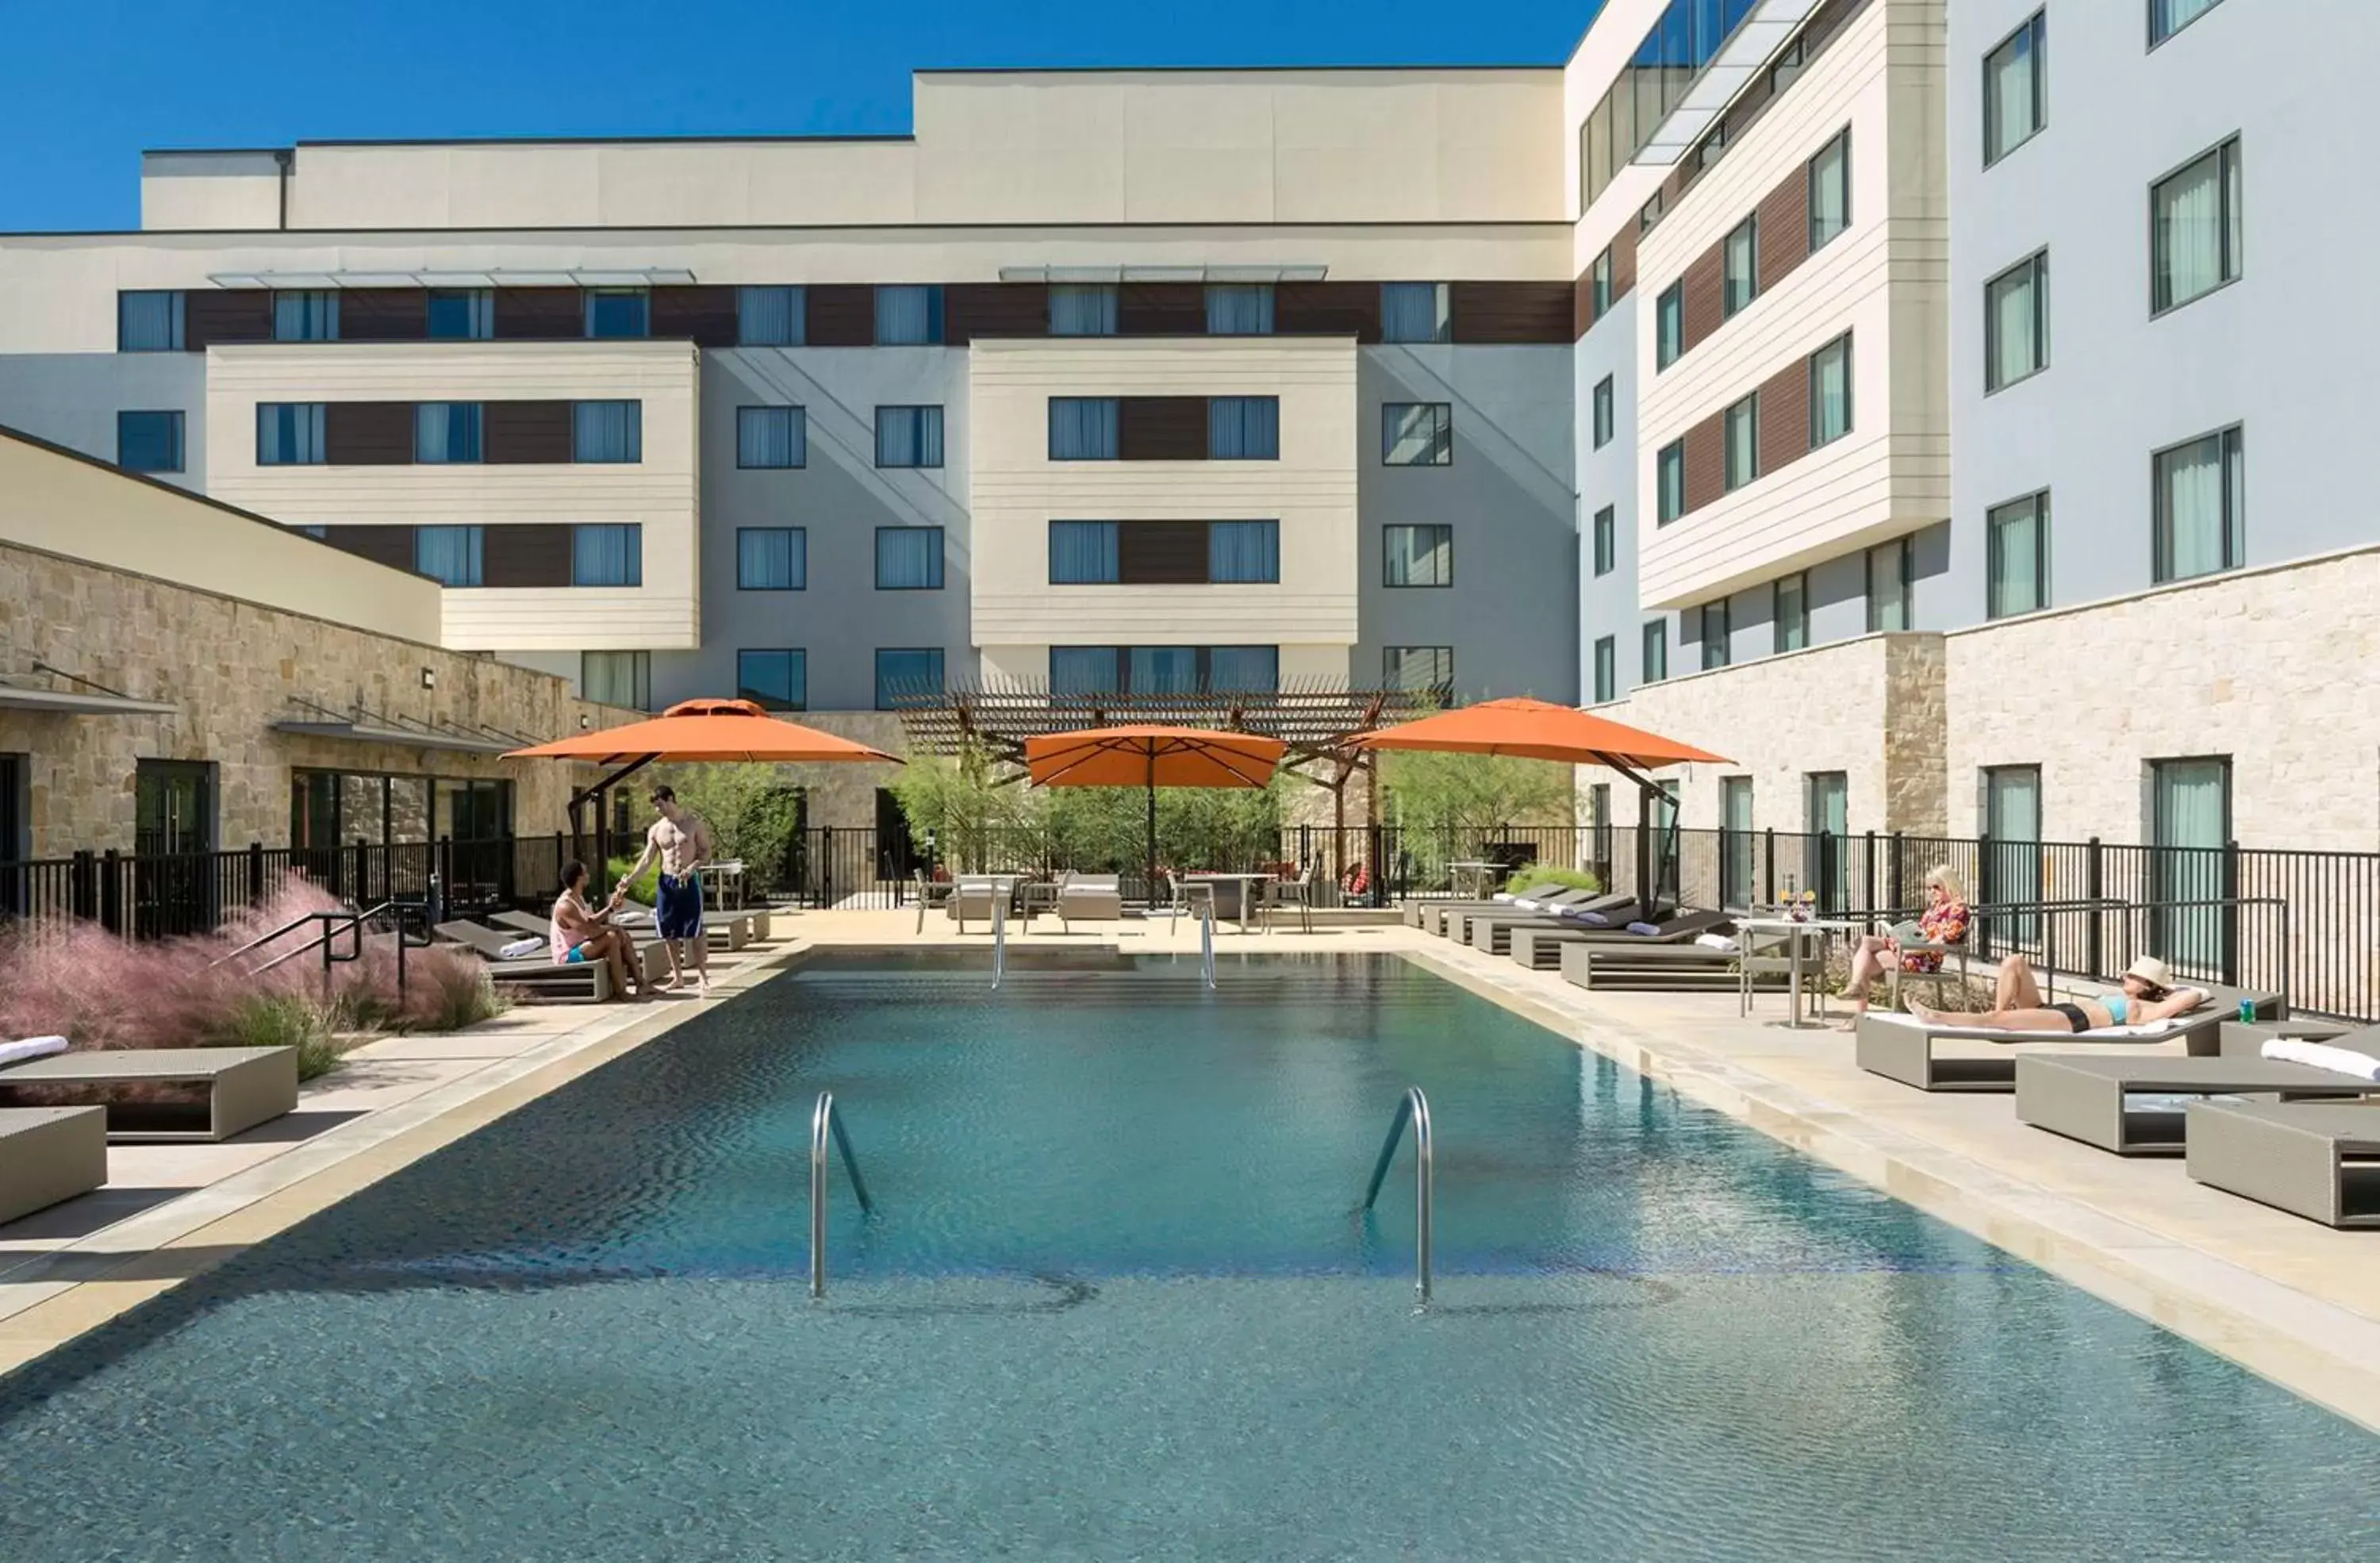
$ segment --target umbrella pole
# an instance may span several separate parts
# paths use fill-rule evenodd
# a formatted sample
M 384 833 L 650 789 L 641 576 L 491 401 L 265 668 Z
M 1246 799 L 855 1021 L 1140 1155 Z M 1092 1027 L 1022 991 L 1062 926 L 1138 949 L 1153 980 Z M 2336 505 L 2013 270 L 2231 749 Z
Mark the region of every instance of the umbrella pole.
M 1156 904 L 1157 817 L 1154 782 L 1154 768 L 1152 763 L 1146 788 L 1146 872 L 1147 897 L 1149 907 L 1153 910 Z
M 1640 821 L 1636 835 L 1636 866 L 1639 920 L 1651 922 L 1658 906 L 1658 887 L 1655 880 L 1656 844 L 1655 832 L 1660 809 L 1668 804 L 1668 794 L 1649 777 L 1612 755 L 1597 755 L 1598 761 L 1635 783 L 1640 791 Z

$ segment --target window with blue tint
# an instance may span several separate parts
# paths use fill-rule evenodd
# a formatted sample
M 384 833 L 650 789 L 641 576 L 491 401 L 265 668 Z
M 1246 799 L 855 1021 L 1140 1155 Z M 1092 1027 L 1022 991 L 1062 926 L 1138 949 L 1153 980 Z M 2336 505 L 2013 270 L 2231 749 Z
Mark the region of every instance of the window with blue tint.
M 737 653 L 737 698 L 754 702 L 765 710 L 799 712 L 807 709 L 806 651 L 795 648 L 771 649 L 740 649 Z
M 2149 0 L 2149 44 L 2154 47 L 2178 32 L 2218 4 L 2220 0 Z
M 1114 584 L 1120 580 L 1119 523 L 1111 521 L 1080 521 L 1054 520 L 1049 523 L 1049 580 L 1050 584 Z
M 1118 331 L 1118 293 L 1115 284 L 1076 285 L 1051 285 L 1049 293 L 1049 323 L 1051 335 L 1115 335 Z
M 941 285 L 879 285 L 874 289 L 875 341 L 880 345 L 940 344 L 943 339 L 943 294 Z
M 941 696 L 944 687 L 944 654 L 941 648 L 879 649 L 875 655 L 876 677 L 876 708 L 880 710 L 894 709 L 896 698 L 917 698 Z
M 1384 585 L 1390 588 L 1444 588 L 1452 586 L 1452 529 L 1451 525 L 1391 525 L 1384 527 Z
M 477 588 L 483 584 L 484 527 L 477 526 L 427 526 L 415 528 L 414 570 L 450 588 Z
M 1279 522 L 1269 520 L 1216 521 L 1208 525 L 1208 580 L 1214 583 L 1278 584 L 1280 577 Z
M 1208 398 L 1208 453 L 1210 459 L 1279 460 L 1279 399 L 1273 396 L 1231 396 Z
M 881 590 L 941 590 L 944 584 L 945 535 L 943 527 L 894 527 L 876 528 L 876 588 Z
M 941 467 L 943 464 L 943 408 L 939 406 L 889 406 L 876 408 L 876 465 L 882 468 Z
M 486 340 L 493 338 L 493 289 L 431 289 L 426 301 L 426 335 L 432 340 Z
M 741 286 L 738 291 L 738 342 L 740 345 L 778 346 L 803 345 L 806 340 L 806 295 L 799 285 Z
M 1119 454 L 1120 400 L 1112 397 L 1052 397 L 1049 399 L 1049 457 L 1052 460 L 1115 460 Z
M 1685 468 L 1684 442 L 1683 437 L 1660 449 L 1657 454 L 1657 525 L 1667 525 L 1678 519 L 1685 511 Z
M 177 290 L 126 290 L 118 293 L 118 350 L 123 352 L 183 351 L 185 347 L 185 295 Z
M 641 586 L 641 526 L 638 524 L 579 524 L 573 527 L 573 586 L 593 588 L 636 588 Z
M 637 463 L 641 461 L 641 403 L 638 401 L 582 401 L 574 404 L 574 461 L 581 463 Z
M 1621 170 L 1626 168 L 1754 8 L 1755 0 L 1671 0 L 1649 27 L 1609 90 L 1580 124 L 1582 208 L 1593 204 Z
M 273 339 L 282 342 L 333 341 L 338 338 L 338 294 L 331 290 L 284 290 L 273 293 Z
M 1135 647 L 1127 648 L 1127 680 L 1131 693 L 1177 694 L 1196 693 L 1200 687 L 1199 648 L 1186 646 Z
M 806 408 L 795 406 L 741 406 L 737 413 L 737 467 L 742 468 L 798 468 L 807 466 Z
M 1668 656 L 1667 619 L 1656 619 L 1645 623 L 1642 627 L 1641 681 L 1647 684 L 1661 682 L 1667 678 Z
M 737 529 L 737 586 L 740 590 L 794 591 L 807 589 L 807 529 L 799 527 L 745 527 Z
M 118 453 L 115 464 L 128 470 L 145 473 L 177 473 L 184 470 L 184 414 L 178 410 L 120 411 L 117 415 Z
M 1667 370 L 1682 353 L 1682 282 L 1670 285 L 1657 299 L 1656 328 L 1657 370 Z
M 257 460 L 260 465 L 311 465 L 324 462 L 325 407 L 323 404 L 285 404 L 260 403 L 257 408 Z
M 1383 688 L 1405 690 L 1451 690 L 1453 679 L 1453 654 L 1451 647 L 1415 646 L 1384 647 L 1383 668 Z
M 1616 666 L 1616 636 L 1604 636 L 1594 641 L 1592 651 L 1592 698 L 1597 704 L 1616 699 L 1617 671 Z
M 584 295 L 585 335 L 589 338 L 611 339 L 644 338 L 650 334 L 649 296 L 645 288 L 589 288 Z
M 1592 522 L 1592 574 L 1597 576 L 1610 574 L 1616 565 L 1616 514 L 1614 506 L 1607 505 L 1596 511 Z
M 1810 250 L 1815 252 L 1847 229 L 1852 218 L 1850 130 L 1846 127 L 1808 161 L 1806 171 L 1807 200 Z
M 1206 648 L 1205 688 L 1218 692 L 1275 692 L 1279 686 L 1279 653 L 1276 646 L 1219 646 Z
M 1205 295 L 1208 333 L 1220 335 L 1270 334 L 1274 328 L 1274 293 L 1270 284 L 1246 285 L 1208 285 Z
M 1445 466 L 1451 461 L 1451 404 L 1433 403 L 1387 403 L 1382 407 L 1382 464 L 1402 466 Z
M 478 403 L 424 403 L 415 405 L 415 459 L 420 464 L 476 463 L 482 460 L 482 407 Z
M 1381 285 L 1382 341 L 1391 343 L 1432 343 L 1451 341 L 1451 314 L 1448 285 L 1441 283 L 1386 283 Z
M 1050 691 L 1054 695 L 1111 694 L 1122 691 L 1120 648 L 1110 646 L 1052 646 L 1050 649 Z

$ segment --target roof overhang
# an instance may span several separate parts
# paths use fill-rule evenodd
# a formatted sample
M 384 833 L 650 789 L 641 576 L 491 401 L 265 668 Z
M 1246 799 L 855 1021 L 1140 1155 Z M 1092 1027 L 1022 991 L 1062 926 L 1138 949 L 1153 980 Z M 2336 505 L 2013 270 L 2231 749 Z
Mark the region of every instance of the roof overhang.
M 1123 264 L 1005 266 L 999 273 L 1001 282 L 1088 285 L 1131 283 L 1217 284 L 1270 284 L 1322 281 L 1329 268 L 1322 263 L 1199 265 Z
M 1638 165 L 1668 167 L 1674 164 L 1697 142 L 1745 87 L 1817 8 L 1821 0 L 1760 0 L 1631 162 Z
M 355 288 L 626 287 L 690 285 L 696 274 L 682 268 L 657 268 L 317 271 L 313 272 L 228 272 L 209 274 L 209 281 L 221 287 L 297 290 L 334 290 Z
M 82 715 L 176 715 L 180 708 L 173 703 L 145 700 L 87 690 L 63 690 L 25 686 L 0 682 L 0 708 Z
M 382 726 L 368 721 L 285 720 L 270 723 L 271 730 L 284 733 L 423 749 L 493 755 L 506 754 L 518 745 L 517 741 L 463 733 Z

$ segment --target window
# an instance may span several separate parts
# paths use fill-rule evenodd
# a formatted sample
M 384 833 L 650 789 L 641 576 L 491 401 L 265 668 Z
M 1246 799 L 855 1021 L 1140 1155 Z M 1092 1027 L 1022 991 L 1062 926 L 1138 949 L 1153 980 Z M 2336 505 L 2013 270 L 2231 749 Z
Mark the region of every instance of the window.
M 422 526 L 414 529 L 414 570 L 451 588 L 478 588 L 483 584 L 484 528 L 479 526 Z
M 2035 611 L 2048 606 L 2050 497 L 2046 491 L 1990 508 L 1986 514 L 1987 569 L 1987 616 L 1995 619 Z
M 736 529 L 738 590 L 794 591 L 807 589 L 807 541 L 806 527 L 745 527 Z
M 1754 795 L 1754 779 L 1746 775 L 1721 778 L 1719 809 L 1721 829 L 1720 879 L 1720 905 L 1743 908 L 1753 903 L 1755 857 Z
M 1852 428 L 1852 338 L 1848 333 L 1816 351 L 1810 358 L 1810 443 L 1814 449 L 1846 435 Z
M 1658 189 L 1640 209 L 1638 215 L 1638 227 L 1640 236 L 1650 233 L 1658 224 L 1664 214 L 1665 207 L 1663 195 Z
M 943 465 L 943 408 L 939 406 L 893 406 L 876 408 L 876 466 L 881 468 L 940 467 Z
M 643 650 L 582 651 L 581 697 L 589 701 L 643 710 L 650 707 L 650 653 Z
M 1810 249 L 1814 252 L 1848 228 L 1852 218 L 1850 172 L 1850 131 L 1844 130 L 1810 160 L 1807 175 Z
M 2039 766 L 1986 767 L 1982 773 L 1982 820 L 1987 844 L 1979 854 L 1980 903 L 1997 905 L 2036 903 L 2043 900 L 2042 792 Z M 2029 941 L 2039 938 L 2040 916 L 2020 912 L 2008 931 L 2012 939 Z
M 1614 298 L 1614 264 L 1611 250 L 1608 248 L 1593 261 L 1590 273 L 1590 295 L 1593 317 L 1598 321 L 1610 310 Z
M 2041 251 L 1987 282 L 1985 302 L 1985 359 L 1987 394 L 2000 390 L 2044 370 L 2049 362 L 2050 333 L 2047 252 Z
M 118 350 L 122 352 L 178 351 L 185 349 L 185 296 L 181 291 L 128 290 L 118 293 Z
M 938 527 L 883 527 L 876 529 L 875 587 L 880 590 L 941 590 L 944 583 L 945 530 Z
M 1593 697 L 1596 703 L 1609 702 L 1617 697 L 1616 636 L 1605 636 L 1593 642 L 1592 660 Z
M 1682 281 L 1673 284 L 1658 297 L 1656 320 L 1657 370 L 1665 370 L 1677 360 L 1682 350 Z
M 1390 588 L 1434 588 L 1452 586 L 1452 527 L 1449 525 L 1390 525 L 1384 527 L 1384 585 Z
M 1984 164 L 1988 167 L 2039 132 L 2046 125 L 2046 11 L 2036 13 L 1984 58 Z
M 943 293 L 940 285 L 878 285 L 874 290 L 875 342 L 880 345 L 939 344 L 944 340 Z
M 431 289 L 426 298 L 426 336 L 437 340 L 488 340 L 493 337 L 493 289 Z
M 1722 318 L 1730 318 L 1752 302 L 1757 295 L 1758 248 L 1757 217 L 1749 217 L 1725 237 L 1722 253 L 1723 274 Z
M 2157 453 L 2152 460 L 2155 520 L 2154 578 L 2162 583 L 2237 568 L 2244 564 L 2244 459 L 2242 429 L 2236 426 Z
M 1049 525 L 1049 579 L 1051 584 L 1112 584 L 1121 580 L 1119 524 L 1111 521 L 1052 521 Z
M 1805 63 L 1804 41 L 1798 35 L 1786 48 L 1779 53 L 1769 70 L 1769 83 L 1772 95 L 1780 94 L 1799 77 Z
M 736 697 L 758 704 L 764 710 L 799 712 L 807 709 L 807 679 L 806 652 L 801 649 L 738 649 L 736 671 Z
M 1848 821 L 1848 775 L 1841 771 L 1804 772 L 1804 830 L 1810 839 L 1804 842 L 1803 865 L 1806 886 L 1820 897 L 1821 911 L 1838 912 L 1848 904 L 1851 876 Z
M 1420 403 L 1387 403 L 1382 407 L 1382 463 L 1392 466 L 1446 466 L 1451 461 L 1451 404 Z
M 282 290 L 273 292 L 273 340 L 280 342 L 334 341 L 338 337 L 339 295 L 334 290 Z
M 941 648 L 878 649 L 875 655 L 876 708 L 880 710 L 893 709 L 896 697 L 918 697 L 928 696 L 939 697 L 944 688 L 944 653 Z
M 630 287 L 601 287 L 587 289 L 584 295 L 584 328 L 587 338 L 624 340 L 649 336 L 649 296 L 646 289 Z
M 1594 449 L 1601 449 L 1614 438 L 1616 418 L 1614 376 L 1607 375 L 1597 383 L 1592 394 L 1592 442 Z
M 573 527 L 573 586 L 588 588 L 641 588 L 641 526 L 638 524 L 579 524 Z
M 2153 313 L 2161 313 L 2189 302 L 2235 280 L 2241 274 L 2242 249 L 2241 173 L 2239 139 L 2235 137 L 2151 188 Z
M 1755 480 L 1758 475 L 1758 397 L 1756 393 L 1726 408 L 1723 418 L 1723 467 L 1725 490 L 1731 491 Z
M 482 461 L 482 407 L 479 403 L 421 403 L 415 406 L 415 460 L 423 464 L 466 464 Z
M 1219 646 L 1205 648 L 1205 685 L 1209 691 L 1273 692 L 1279 688 L 1279 649 L 1277 646 Z
M 574 404 L 574 461 L 581 463 L 638 463 L 641 461 L 641 403 L 638 401 L 581 401 Z
M 1730 655 L 1730 604 L 1725 599 L 1705 604 L 1701 610 L 1699 636 L 1702 668 L 1706 670 L 1728 667 Z
M 261 403 L 258 405 L 257 462 L 261 465 L 314 465 L 325 461 L 324 443 L 325 414 L 324 404 L 282 404 Z
M 1650 684 L 1661 682 L 1667 678 L 1668 650 L 1667 621 L 1661 618 L 1645 623 L 1642 631 L 1642 683 Z
M 1051 335 L 1113 335 L 1118 333 L 1118 292 L 1114 285 L 1053 285 L 1049 292 L 1049 323 Z
M 2153 48 L 2178 32 L 2218 4 L 2220 0 L 2149 0 L 2149 43 Z
M 1450 288 L 1443 283 L 1388 283 L 1381 285 L 1382 341 L 1390 343 L 1436 343 L 1451 341 Z
M 737 408 L 736 466 L 740 468 L 758 469 L 799 468 L 807 466 L 807 409 L 799 406 L 751 406 Z
M 1119 453 L 1120 401 L 1116 398 L 1053 397 L 1049 398 L 1049 457 L 1052 460 L 1116 460 Z
M 184 470 L 184 413 L 178 410 L 118 411 L 117 418 L 117 465 L 127 470 L 144 473 L 177 473 Z
M 1279 651 L 1276 646 L 1052 646 L 1050 653 L 1050 686 L 1052 694 L 1077 695 L 1126 692 L 1189 694 L 1203 691 L 1273 692 L 1279 685 Z
M 1215 521 L 1208 526 L 1208 581 L 1215 583 L 1255 584 L 1278 584 L 1280 577 L 1279 522 L 1275 520 Z
M 1122 690 L 1119 647 L 1052 646 L 1050 650 L 1050 685 L 1052 695 L 1114 694 Z
M 1866 557 L 1867 628 L 1870 632 L 1906 631 L 1914 627 L 1912 597 L 1914 551 L 1912 539 L 1903 539 L 1868 551 Z
M 1657 455 L 1657 525 L 1668 525 L 1684 513 L 1684 442 L 1682 437 L 1661 449 Z
M 799 346 L 806 343 L 806 295 L 803 287 L 782 285 L 750 285 L 738 288 L 738 344 L 747 346 Z
M 1778 578 L 1772 588 L 1773 650 L 1779 654 L 1803 648 L 1809 644 L 1808 587 L 1806 572 Z
M 2151 761 L 2152 900 L 2164 903 L 2152 913 L 2152 943 L 2160 955 L 2190 970 L 2218 971 L 2230 963 L 2226 959 L 2232 909 L 2216 903 L 2225 896 L 2227 845 L 2232 839 L 2230 761 L 2227 757 L 2206 757 Z
M 1407 647 L 1384 648 L 1383 687 L 1403 690 L 1451 690 L 1453 680 L 1453 652 L 1451 647 Z
M 1208 285 L 1205 290 L 1207 330 L 1211 334 L 1270 334 L 1273 330 L 1274 292 L 1270 285 Z
M 1276 396 L 1229 396 L 1208 398 L 1208 454 L 1210 459 L 1277 460 L 1279 456 L 1279 402 Z
M 1754 7 L 1753 0 L 1670 0 L 1651 21 L 1639 44 L 1625 60 L 1614 85 L 1579 124 L 1581 212 L 1603 194 L 1619 170 L 1630 164 Z
M 1616 565 L 1616 515 L 1614 506 L 1607 505 L 1596 511 L 1592 522 L 1592 571 L 1594 576 L 1600 576 L 1610 574 Z

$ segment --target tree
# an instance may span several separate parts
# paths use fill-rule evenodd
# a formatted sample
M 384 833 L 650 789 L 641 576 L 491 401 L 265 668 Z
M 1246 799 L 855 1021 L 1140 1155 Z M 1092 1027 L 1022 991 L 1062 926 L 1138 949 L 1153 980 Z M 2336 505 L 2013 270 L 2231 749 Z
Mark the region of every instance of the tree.
M 1575 819 L 1572 769 L 1562 763 L 1505 757 L 1405 750 L 1386 755 L 1382 777 L 1390 821 L 1413 831 L 1489 830 L 1510 825 L 1572 825 Z
M 747 863 L 755 888 L 770 885 L 787 861 L 791 845 L 801 822 L 800 790 L 789 778 L 787 768 L 766 763 L 709 763 L 671 768 L 668 778 L 681 806 L 705 821 L 711 833 L 716 859 Z
M 1021 866 L 1001 860 L 1026 848 L 1027 838 L 1037 838 L 1047 813 L 1042 794 L 1026 785 L 1021 775 L 1002 766 L 985 746 L 969 741 L 953 757 L 915 755 L 890 784 L 913 835 L 920 843 L 932 839 L 939 861 L 963 873 Z

